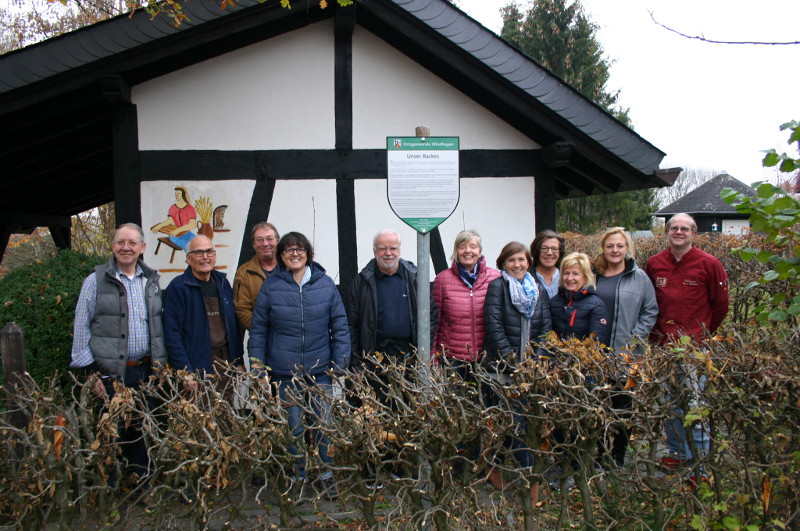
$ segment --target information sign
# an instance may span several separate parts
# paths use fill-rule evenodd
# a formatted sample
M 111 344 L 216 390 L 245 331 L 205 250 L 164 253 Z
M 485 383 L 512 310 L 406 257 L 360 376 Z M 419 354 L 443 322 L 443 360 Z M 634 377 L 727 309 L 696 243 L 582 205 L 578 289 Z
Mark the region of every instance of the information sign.
M 454 211 L 458 204 L 460 195 L 459 172 L 459 137 L 399 137 L 387 137 L 387 192 L 389 204 L 397 216 L 420 233 L 427 233 L 445 221 Z

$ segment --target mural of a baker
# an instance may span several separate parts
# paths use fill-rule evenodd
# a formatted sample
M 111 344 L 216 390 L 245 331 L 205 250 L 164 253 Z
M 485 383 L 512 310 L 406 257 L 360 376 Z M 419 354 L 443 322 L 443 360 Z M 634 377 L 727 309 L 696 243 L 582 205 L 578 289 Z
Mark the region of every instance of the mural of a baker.
M 177 186 L 175 189 L 175 203 L 170 206 L 167 218 L 163 221 L 151 227 L 151 231 L 156 234 L 160 233 L 167 234 L 170 241 L 185 251 L 190 241 L 196 236 L 195 232 L 198 226 L 197 219 L 197 213 L 190 200 L 187 188 L 183 186 Z

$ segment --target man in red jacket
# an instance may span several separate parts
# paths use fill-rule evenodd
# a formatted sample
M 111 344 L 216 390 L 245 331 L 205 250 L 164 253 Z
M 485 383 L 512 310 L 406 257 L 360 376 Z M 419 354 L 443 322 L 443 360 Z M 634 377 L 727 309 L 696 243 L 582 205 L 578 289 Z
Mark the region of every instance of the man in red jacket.
M 689 335 L 696 343 L 703 343 L 708 333 L 713 333 L 723 321 L 729 309 L 728 277 L 720 261 L 715 257 L 693 246 L 693 241 L 697 233 L 697 225 L 692 217 L 682 213 L 674 216 L 667 222 L 666 227 L 669 248 L 649 258 L 645 270 L 654 285 L 659 309 L 657 320 L 651 334 L 651 340 L 661 345 L 677 339 L 683 335 Z M 692 458 L 692 451 L 683 424 L 684 413 L 681 408 L 676 408 L 673 416 L 667 424 L 666 431 L 669 454 L 660 460 L 665 467 L 676 468 L 688 464 Z M 700 405 L 706 376 L 697 374 L 696 369 L 686 366 L 684 381 L 690 392 L 689 407 L 693 409 Z M 704 480 L 702 461 L 709 449 L 709 434 L 705 426 L 699 421 L 692 428 L 694 445 L 698 451 L 701 460 L 698 470 Z

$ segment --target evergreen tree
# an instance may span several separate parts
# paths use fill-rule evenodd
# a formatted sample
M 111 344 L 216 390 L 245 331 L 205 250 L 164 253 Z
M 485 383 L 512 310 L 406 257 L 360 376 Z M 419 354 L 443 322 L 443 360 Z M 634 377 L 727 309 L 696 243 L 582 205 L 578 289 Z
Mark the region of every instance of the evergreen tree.
M 503 8 L 503 25 L 501 36 L 603 108 L 625 125 L 630 126 L 629 110 L 618 105 L 619 91 L 611 92 L 606 88 L 611 62 L 605 58 L 603 49 L 596 37 L 598 26 L 589 20 L 578 0 L 532 0 L 524 13 L 519 6 L 512 4 Z M 651 189 L 562 200 L 556 204 L 557 230 L 590 233 L 609 226 L 623 226 L 629 229 L 650 229 L 652 224 L 651 214 L 655 209 L 655 192 Z

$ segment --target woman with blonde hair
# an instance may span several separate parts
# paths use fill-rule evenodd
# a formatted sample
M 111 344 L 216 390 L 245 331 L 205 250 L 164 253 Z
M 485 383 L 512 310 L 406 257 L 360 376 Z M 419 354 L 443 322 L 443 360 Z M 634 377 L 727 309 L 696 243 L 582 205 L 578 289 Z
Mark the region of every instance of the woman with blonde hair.
M 585 339 L 591 336 L 602 345 L 607 343 L 607 313 L 603 301 L 597 296 L 595 276 L 592 271 L 589 257 L 583 253 L 569 253 L 562 261 L 560 269 L 560 284 L 558 292 L 550 301 L 551 316 L 553 329 L 561 339 L 572 338 Z
M 436 276 L 433 288 L 433 297 L 439 310 L 439 316 L 434 345 L 437 352 L 442 355 L 442 360 L 454 362 L 462 373 L 466 372 L 466 366 L 479 361 L 484 347 L 485 332 L 484 323 L 484 305 L 489 283 L 500 276 L 500 272 L 488 266 L 482 252 L 480 235 L 475 230 L 463 230 L 455 238 L 451 267 Z
M 594 263 L 597 274 L 597 294 L 604 303 L 607 311 L 608 320 L 607 327 L 608 346 L 617 354 L 623 354 L 626 350 L 630 357 L 641 356 L 643 345 L 656 321 L 658 310 L 654 288 L 647 274 L 636 265 L 634 244 L 628 232 L 623 227 L 613 227 L 606 230 L 601 237 L 600 244 L 601 251 Z M 621 426 L 614 435 L 611 453 L 614 460 L 619 466 L 623 466 L 629 438 L 628 431 Z M 612 395 L 612 406 L 618 410 L 632 409 L 631 395 L 621 392 Z M 625 375 L 618 375 L 612 383 L 621 390 L 624 386 Z
M 608 345 L 617 353 L 628 347 L 636 348 L 637 352 L 641 352 L 641 345 L 648 337 L 657 317 L 658 309 L 653 285 L 644 271 L 636 266 L 634 244 L 628 232 L 623 227 L 614 227 L 606 230 L 600 240 L 601 253 L 597 256 L 594 263 L 596 272 L 597 294 L 605 303 L 608 319 L 607 329 Z
M 596 293 L 595 277 L 592 271 L 589 257 L 585 254 L 573 252 L 563 258 L 560 268 L 560 286 L 557 294 L 550 299 L 550 306 L 552 326 L 557 335 L 561 339 L 575 338 L 581 340 L 592 338 L 600 344 L 607 343 L 607 317 L 605 305 Z M 562 444 L 567 436 L 560 428 L 555 430 L 553 436 L 557 443 Z M 561 477 L 563 473 L 560 465 L 556 465 L 550 475 L 556 478 Z M 559 479 L 553 479 L 550 485 L 558 489 L 562 483 Z M 566 481 L 567 489 L 575 482 L 569 476 Z M 572 462 L 571 467 L 576 470 L 577 463 Z
M 435 359 L 466 381 L 475 382 L 474 368 L 481 360 L 485 340 L 484 307 L 489 284 L 500 276 L 500 272 L 488 266 L 483 255 L 480 235 L 475 230 L 464 230 L 457 235 L 454 244 L 451 267 L 436 276 L 433 288 L 433 298 L 439 310 L 434 346 L 437 355 Z M 461 448 L 473 463 L 478 461 L 480 451 L 478 442 L 466 444 L 470 449 Z M 456 462 L 457 473 L 462 473 L 466 468 L 462 459 Z M 493 483 L 501 487 L 499 474 L 490 472 Z M 480 400 L 489 400 L 488 396 L 483 395 Z

